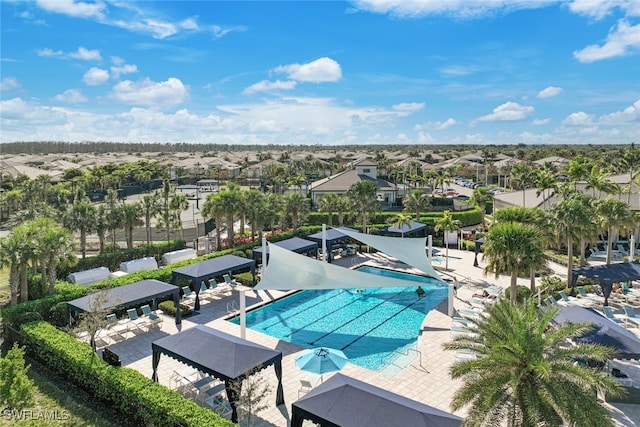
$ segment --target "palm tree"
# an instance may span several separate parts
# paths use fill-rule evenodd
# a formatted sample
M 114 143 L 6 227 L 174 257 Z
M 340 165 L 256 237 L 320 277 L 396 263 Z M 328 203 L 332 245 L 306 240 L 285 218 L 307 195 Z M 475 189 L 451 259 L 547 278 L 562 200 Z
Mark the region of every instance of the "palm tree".
M 246 216 L 251 226 L 251 235 L 252 241 L 255 241 L 256 233 L 260 233 L 260 239 L 262 238 L 263 224 L 264 226 L 263 216 L 265 208 L 265 195 L 261 192 L 252 188 L 244 194 L 243 201 Z
M 501 301 L 492 308 L 488 317 L 477 321 L 474 335 L 460 335 L 444 345 L 444 349 L 472 351 L 480 356 L 473 360 L 457 362 L 450 369 L 451 378 L 463 380 L 464 384 L 454 395 L 450 408 L 457 410 L 469 405 L 469 410 L 463 425 L 468 426 L 502 425 L 528 427 L 568 425 L 586 427 L 615 426 L 609 411 L 598 399 L 596 389 L 602 390 L 608 397 L 621 394 L 621 387 L 603 371 L 574 361 L 586 360 L 604 363 L 615 355 L 611 348 L 593 344 L 576 343 L 566 346 L 567 341 L 579 336 L 592 329 L 593 325 L 586 323 L 564 323 L 550 327 L 551 322 L 558 312 L 556 306 L 540 311 L 532 304 L 517 305 Z
M 597 221 L 603 231 L 607 232 L 607 247 L 606 264 L 610 264 L 614 234 L 621 229 L 635 227 L 636 223 L 635 216 L 626 203 L 620 200 L 609 197 L 607 199 L 603 199 L 595 201 L 595 206 Z
M 96 209 L 95 207 L 84 194 L 84 190 L 79 189 L 73 203 L 63 215 L 63 225 L 67 228 L 73 231 L 78 231 L 80 234 L 80 249 L 82 254 L 82 258 L 86 258 L 86 246 L 87 234 L 94 230 L 95 222 Z
M 143 215 L 146 234 L 146 241 L 147 247 L 151 245 L 152 239 L 151 220 L 160 212 L 160 208 L 159 199 L 157 193 L 152 194 L 154 195 L 144 195 L 140 202 L 141 207 Z
M 122 225 L 122 220 L 120 206 L 118 199 L 117 191 L 112 188 L 107 190 L 105 198 L 105 205 L 107 212 L 107 219 L 108 227 L 111 232 L 112 236 L 112 244 L 115 248 L 116 244 L 116 232 Z
M 183 224 L 181 218 L 181 213 L 189 208 L 189 203 L 186 195 L 174 193 L 171 199 L 170 204 L 171 217 L 172 217 L 171 225 L 174 230 L 178 228 L 181 232 L 181 238 L 184 239 L 184 233 Z
M 292 228 L 294 231 L 297 230 L 299 221 L 302 222 L 305 220 L 308 213 L 310 209 L 309 205 L 309 201 L 306 197 L 299 193 L 293 193 L 285 197 L 285 211 L 291 218 Z
M 448 232 L 452 232 L 460 230 L 460 221 L 454 218 L 449 210 L 445 210 L 440 218 L 436 219 L 434 229 L 436 232 L 441 231 Z M 444 238 L 445 252 L 445 269 L 449 270 L 448 269 L 448 252 L 449 246 L 446 238 L 446 232 Z
M 143 225 L 144 223 L 142 219 L 143 214 L 141 205 L 138 201 L 137 203 L 124 203 L 121 207 L 123 221 L 124 227 L 124 232 L 128 250 L 133 248 L 133 231 L 136 226 Z
M 0 240 L 0 267 L 9 266 L 10 273 L 9 277 L 10 299 L 10 305 L 16 305 L 18 301 L 19 290 L 21 277 L 20 276 L 23 260 L 23 247 L 25 243 L 24 229 L 20 227 L 15 227 L 12 231 L 10 235 L 5 238 Z
M 543 206 L 548 206 L 550 202 L 549 199 L 551 195 L 549 192 L 557 190 L 558 182 L 557 176 L 547 169 L 542 169 L 537 172 L 536 182 L 535 183 L 537 189 L 536 196 L 542 195 L 543 199 Z
M 232 247 L 234 245 L 235 235 L 234 224 L 236 216 L 240 208 L 241 200 L 242 200 L 237 186 L 231 185 L 220 191 L 216 196 L 216 200 L 223 212 L 227 229 L 227 239 L 228 247 Z
M 216 248 L 220 249 L 221 241 L 221 229 L 223 221 L 222 220 L 224 213 L 221 205 L 218 201 L 217 193 L 213 193 L 208 195 L 202 208 L 201 211 L 203 218 L 210 218 L 214 219 L 215 224 L 216 238 Z
M 327 223 L 331 228 L 333 225 L 333 215 L 337 208 L 338 200 L 340 196 L 334 193 L 325 193 L 318 201 L 318 210 L 327 214 Z
M 51 295 L 55 293 L 55 283 L 57 276 L 57 269 L 60 264 L 67 265 L 72 265 L 77 262 L 75 240 L 72 233 L 49 219 L 38 219 L 35 225 L 40 232 L 37 234 L 40 257 L 41 257 L 43 294 L 47 291 L 47 281 L 48 283 L 48 294 Z
M 404 235 L 404 226 L 406 225 L 410 230 L 411 226 L 411 216 L 407 214 L 401 213 L 397 213 L 392 219 L 392 224 L 397 227 L 401 230 L 401 236 L 403 239 Z
M 171 187 L 169 179 L 165 179 L 163 182 L 163 186 L 159 193 L 160 204 L 159 213 L 160 216 L 156 226 L 160 229 L 166 229 L 166 241 L 168 242 L 171 240 L 170 235 L 172 219 L 171 207 L 170 205 L 171 197 L 176 190 Z
M 598 190 L 598 197 L 602 196 L 602 192 L 609 194 L 617 194 L 619 191 L 619 186 L 609 180 L 609 174 L 605 173 L 604 170 L 596 165 L 594 165 L 591 170 L 590 174 L 587 178 L 587 182 L 586 189 L 589 190 L 589 189 L 593 190 L 593 196 L 596 197 L 596 190 Z
M 489 201 L 493 199 L 493 195 L 487 187 L 479 187 L 474 190 L 470 202 L 471 203 L 478 206 L 481 212 L 481 223 L 483 227 L 485 223 L 486 206 Z
M 403 200 L 403 204 L 406 211 L 410 211 L 415 212 L 417 222 L 421 221 L 420 220 L 420 215 L 423 210 L 428 209 L 430 202 L 430 196 L 420 191 L 411 191 Z
M 362 232 L 366 233 L 366 228 L 368 220 L 372 213 L 380 210 L 380 206 L 377 200 L 377 190 L 378 188 L 375 182 L 371 181 L 358 181 L 351 186 L 347 192 L 348 196 L 352 202 L 355 210 L 358 214 L 360 218 L 362 226 Z
M 345 214 L 347 214 L 351 206 L 349 198 L 345 196 L 339 196 L 337 200 L 336 206 L 336 210 L 338 215 L 338 225 L 343 227 L 344 222 Z
M 109 226 L 108 215 L 108 211 L 104 205 L 99 205 L 96 210 L 96 214 L 95 218 L 94 229 L 99 239 L 99 252 L 102 253 L 104 252 L 105 243 L 106 239 L 106 234 L 108 230 Z
M 534 169 L 530 166 L 526 164 L 518 164 L 512 168 L 509 180 L 512 187 L 517 190 L 522 190 L 523 202 L 523 207 L 527 206 L 526 205 L 525 194 L 525 190 L 532 187 L 534 185 L 536 178 L 536 174 Z
M 499 222 L 491 227 L 483 247 L 483 258 L 488 258 L 488 263 L 485 269 L 485 274 L 492 272 L 497 277 L 504 272 L 511 275 L 510 298 L 512 303 L 516 304 L 517 282 L 518 274 L 530 273 L 531 269 L 538 270 L 546 264 L 547 257 L 544 252 L 544 239 L 534 226 L 515 222 Z

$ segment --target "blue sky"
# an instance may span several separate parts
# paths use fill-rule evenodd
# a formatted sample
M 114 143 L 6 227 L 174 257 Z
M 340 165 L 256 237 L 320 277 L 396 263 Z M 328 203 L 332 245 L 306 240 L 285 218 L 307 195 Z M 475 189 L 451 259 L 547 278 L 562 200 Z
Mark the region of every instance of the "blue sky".
M 197 142 L 229 144 L 565 144 L 640 143 L 640 3 L 636 0 L 448 0 L 400 0 L 248 2 L 200 1 L 83 1 L 65 0 L 1 1 L 1 142 L 45 140 L 68 141 L 169 142 Z

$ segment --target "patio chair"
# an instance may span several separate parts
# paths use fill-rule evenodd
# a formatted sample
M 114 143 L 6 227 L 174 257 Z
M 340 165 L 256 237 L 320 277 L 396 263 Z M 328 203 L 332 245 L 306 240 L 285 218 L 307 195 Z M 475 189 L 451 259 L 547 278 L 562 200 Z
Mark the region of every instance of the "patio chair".
M 109 337 L 118 336 L 123 339 L 127 339 L 125 334 L 128 332 L 128 319 L 122 322 L 119 322 L 115 313 L 113 313 L 106 316 L 108 333 Z
M 625 321 L 625 319 L 627 316 L 619 314 L 614 314 L 614 313 L 610 306 L 604 306 L 602 307 L 606 318 L 618 324 L 624 325 Z
M 131 308 L 133 309 L 128 309 L 127 312 L 129 319 L 129 324 L 132 325 L 138 329 L 142 331 L 144 327 L 149 327 L 150 323 L 147 319 L 139 317 L 135 308 Z
M 559 291 L 559 293 L 561 297 L 563 302 L 564 302 L 568 305 L 582 305 L 582 302 L 577 298 L 572 296 L 568 296 L 564 290 Z
M 182 298 L 182 302 L 187 304 L 194 303 L 195 303 L 196 294 L 193 292 L 189 286 L 185 286 L 183 287 L 182 288 L 183 294 Z
M 150 305 L 146 304 L 142 306 L 141 305 L 141 309 L 144 317 L 149 321 L 151 326 L 156 325 L 157 325 L 161 327 L 163 320 L 163 318 L 156 313 L 157 312 L 151 310 Z
M 302 379 L 301 381 L 300 379 L 300 386 L 298 392 L 298 397 L 299 397 L 303 394 L 307 393 L 313 389 L 313 385 L 310 380 L 306 379 Z
M 623 308 L 626 316 L 625 321 L 633 323 L 636 327 L 640 327 L 640 317 L 636 315 L 635 311 L 633 307 L 628 305 L 622 305 Z
M 601 301 L 600 297 L 596 294 L 594 293 L 587 293 L 584 287 L 583 286 L 579 286 L 575 288 L 578 290 L 578 297 L 586 301 L 586 302 L 590 302 L 591 304 L 600 303 Z

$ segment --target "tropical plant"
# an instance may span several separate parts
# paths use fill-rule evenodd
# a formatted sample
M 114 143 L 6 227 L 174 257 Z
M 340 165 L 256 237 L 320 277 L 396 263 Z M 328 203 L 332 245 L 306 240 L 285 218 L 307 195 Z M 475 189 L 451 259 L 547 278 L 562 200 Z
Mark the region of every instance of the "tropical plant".
M 371 214 L 380 210 L 380 206 L 377 200 L 377 193 L 378 187 L 374 181 L 363 180 L 355 183 L 351 186 L 347 192 L 347 195 L 353 204 L 354 208 L 358 215 L 361 222 L 363 232 L 366 232 L 368 220 Z
M 143 225 L 144 222 L 142 220 L 143 213 L 141 205 L 138 201 L 135 203 L 125 203 L 121 205 L 120 209 L 121 209 L 124 228 L 124 232 L 128 250 L 133 248 L 133 234 L 135 226 Z
M 429 195 L 422 192 L 423 191 L 412 191 L 406 195 L 402 202 L 406 211 L 415 212 L 415 220 L 420 223 L 420 215 L 422 211 L 427 209 L 430 205 L 430 199 Z
M 488 317 L 475 321 L 474 334 L 460 335 L 444 345 L 444 349 L 473 352 L 479 356 L 475 359 L 455 363 L 450 369 L 451 377 L 465 382 L 454 395 L 450 408 L 457 410 L 470 405 L 463 426 L 503 425 L 527 427 L 568 425 L 586 427 L 614 426 L 609 410 L 597 398 L 596 390 L 601 390 L 608 396 L 614 396 L 620 393 L 621 387 L 603 371 L 588 366 L 584 361 L 604 363 L 614 356 L 614 350 L 604 346 L 575 342 L 567 346 L 568 341 L 589 331 L 594 325 L 583 323 L 566 323 L 550 326 L 558 311 L 556 307 L 539 310 L 532 304 L 511 304 L 501 300 L 492 308 Z
M 17 227 L 12 230 L 10 235 L 5 238 L 0 240 L 0 266 L 9 266 L 10 305 L 16 305 L 18 302 L 19 291 L 23 264 L 27 262 L 23 256 L 23 248 L 25 244 L 25 231 L 23 227 Z
M 322 195 L 318 201 L 318 210 L 327 214 L 328 219 L 327 223 L 331 228 L 333 225 L 333 215 L 337 208 L 338 201 L 339 195 L 334 193 L 327 193 Z
M 306 197 L 299 193 L 294 193 L 286 196 L 284 200 L 284 207 L 285 211 L 291 218 L 291 222 L 293 230 L 297 230 L 299 223 L 300 222 L 304 221 L 306 217 L 310 210 L 309 201 Z
M 434 229 L 436 232 L 440 231 L 449 232 L 460 231 L 460 221 L 454 218 L 449 210 L 445 210 L 440 218 L 436 219 Z M 446 234 L 445 236 L 444 242 L 445 246 L 445 269 L 449 270 L 448 269 L 448 253 L 449 245 L 446 239 Z
M 10 409 L 19 410 L 33 405 L 34 401 L 33 397 L 36 391 L 35 383 L 29 378 L 28 373 L 30 366 L 25 364 L 24 356 L 25 352 L 23 348 L 14 343 L 13 347 L 10 349 L 4 357 L 0 358 L 0 404 L 5 405 Z
M 84 190 L 81 188 L 77 190 L 73 203 L 63 215 L 63 225 L 67 228 L 73 231 L 78 231 L 80 235 L 80 249 L 82 254 L 82 258 L 86 258 L 86 246 L 87 236 L 95 227 L 96 206 L 92 205 L 88 198 L 84 193 Z
M 470 202 L 471 203 L 478 206 L 480 208 L 481 216 L 481 223 L 484 227 L 485 221 L 486 207 L 487 203 L 493 199 L 493 195 L 487 187 L 479 187 L 474 190 Z
M 151 220 L 160 212 L 160 208 L 159 199 L 157 193 L 150 195 L 144 195 L 140 202 L 141 207 L 144 220 L 145 229 L 146 233 L 146 242 L 147 246 L 151 246 L 152 239 Z
M 411 219 L 411 215 L 406 214 L 402 213 L 399 213 L 392 217 L 392 225 L 398 227 L 401 231 L 401 236 L 403 239 L 404 235 L 404 228 L 405 224 L 410 230 L 412 221 Z
M 527 206 L 525 197 L 526 193 L 525 190 L 532 187 L 536 181 L 536 175 L 535 171 L 532 167 L 527 164 L 517 164 L 512 168 L 509 181 L 512 187 L 517 190 L 521 190 L 523 199 L 522 200 L 523 207 Z
M 516 302 L 517 275 L 527 273 L 533 269 L 538 270 L 546 265 L 547 257 L 544 251 L 544 239 L 537 229 L 530 225 L 516 222 L 499 222 L 491 227 L 489 232 L 485 237 L 485 242 L 483 246 L 483 258 L 488 260 L 485 270 L 485 274 L 494 273 L 496 278 L 503 273 L 511 274 L 510 293 L 512 303 Z
M 637 223 L 633 213 L 625 202 L 611 197 L 595 201 L 595 208 L 597 221 L 602 231 L 606 231 L 607 237 L 607 245 L 606 264 L 610 264 L 611 260 L 611 254 L 614 236 L 620 229 L 631 228 L 635 227 Z
M 585 189 L 587 190 L 592 189 L 592 195 L 596 198 L 596 189 L 598 192 L 598 197 L 600 197 L 603 192 L 607 194 L 616 194 L 620 191 L 618 185 L 609 180 L 609 174 L 604 171 L 603 169 L 596 165 L 593 165 L 591 169 L 590 173 L 587 177 L 587 184 Z

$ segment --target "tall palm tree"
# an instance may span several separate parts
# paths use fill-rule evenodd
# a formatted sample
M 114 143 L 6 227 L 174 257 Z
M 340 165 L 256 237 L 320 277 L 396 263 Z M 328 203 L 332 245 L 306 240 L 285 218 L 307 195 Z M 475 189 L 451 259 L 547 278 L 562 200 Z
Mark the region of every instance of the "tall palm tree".
M 601 197 L 602 193 L 611 194 L 615 194 L 619 193 L 619 186 L 608 179 L 610 175 L 597 165 L 594 165 L 591 169 L 589 176 L 587 178 L 586 190 L 592 189 L 592 195 L 596 198 L 596 189 L 598 192 L 598 197 Z
M 216 248 L 220 249 L 221 241 L 221 228 L 222 226 L 224 213 L 222 209 L 222 205 L 218 202 L 219 198 L 217 193 L 213 193 L 208 195 L 202 208 L 201 211 L 203 218 L 209 218 L 214 219 L 215 224 L 216 238 Z
M 503 425 L 527 427 L 568 425 L 586 427 L 602 427 L 614 425 L 610 412 L 597 397 L 596 389 L 603 390 L 608 397 L 620 394 L 622 387 L 602 371 L 574 361 L 589 360 L 603 363 L 614 357 L 614 351 L 607 347 L 591 344 L 577 343 L 567 346 L 566 342 L 587 332 L 594 327 L 587 323 L 565 323 L 549 327 L 559 308 L 553 307 L 540 311 L 532 304 L 517 305 L 501 301 L 492 308 L 488 317 L 474 322 L 477 326 L 473 335 L 460 335 L 444 345 L 444 349 L 472 351 L 480 356 L 474 360 L 457 362 L 450 369 L 451 377 L 465 382 L 456 392 L 450 405 L 454 411 L 469 405 L 469 410 L 463 425 L 470 426 Z
M 512 168 L 511 173 L 509 179 L 510 184 L 514 189 L 522 191 L 523 202 L 523 207 L 527 206 L 526 205 L 525 194 L 526 196 L 525 189 L 532 188 L 535 183 L 536 178 L 536 174 L 534 169 L 530 165 L 526 164 L 517 164 Z
M 512 303 L 516 304 L 517 282 L 518 274 L 530 273 L 531 269 L 538 270 L 546 264 L 547 258 L 544 252 L 544 240 L 541 234 L 532 225 L 514 222 L 499 222 L 492 226 L 485 238 L 485 242 L 483 246 L 483 258 L 487 258 L 488 262 L 485 268 L 485 274 L 494 273 L 496 278 L 503 273 L 511 274 L 510 297 Z
M 351 207 L 350 199 L 346 196 L 339 196 L 337 200 L 336 206 L 336 210 L 338 215 L 338 225 L 343 227 L 345 216 Z
M 393 225 L 397 227 L 401 230 L 401 236 L 403 239 L 404 235 L 404 226 L 406 225 L 410 230 L 412 220 L 410 215 L 403 213 L 397 213 L 392 219 L 392 225 Z
M 607 235 L 607 247 L 606 264 L 610 264 L 611 260 L 611 254 L 614 236 L 620 229 L 632 228 L 637 225 L 634 214 L 626 203 L 620 200 L 609 197 L 606 199 L 600 199 L 595 202 L 595 206 L 597 221 L 602 231 L 606 231 Z
M 231 185 L 223 189 L 216 195 L 216 200 L 220 207 L 224 213 L 225 222 L 227 229 L 227 239 L 228 247 L 234 246 L 235 240 L 235 232 L 234 225 L 237 214 L 240 209 L 239 207 L 242 200 L 240 194 L 236 186 Z
M 454 218 L 449 210 L 444 210 L 442 217 L 435 220 L 435 225 L 434 229 L 436 232 L 440 231 L 449 232 L 460 231 L 460 221 Z M 445 253 L 445 269 L 449 270 L 448 269 L 448 252 L 449 246 L 446 240 L 446 232 L 444 237 Z
M 166 179 L 163 181 L 163 185 L 159 192 L 160 205 L 159 214 L 159 218 L 157 224 L 158 228 L 166 230 L 166 241 L 168 242 L 171 240 L 170 235 L 172 219 L 171 207 L 170 204 L 171 198 L 175 191 L 176 190 L 171 187 L 169 179 Z
M 186 195 L 182 194 L 174 193 L 171 199 L 170 204 L 171 217 L 172 217 L 171 225 L 174 230 L 179 229 L 181 233 L 181 238 L 184 239 L 184 232 L 183 223 L 181 219 L 181 213 L 189 208 L 189 203 Z
M 36 234 L 40 250 L 39 252 L 42 275 L 42 288 L 43 294 L 47 293 L 51 296 L 55 291 L 55 283 L 59 265 L 73 265 L 77 260 L 75 253 L 76 249 L 74 236 L 71 232 L 55 223 L 56 222 L 48 218 L 43 218 L 35 221 L 34 225 L 38 231 Z
M 139 201 L 135 203 L 126 203 L 122 204 L 121 208 L 124 227 L 124 232 L 127 246 L 128 250 L 133 248 L 133 232 L 135 227 L 144 224 L 142 218 L 143 214 L 142 208 Z
M 333 225 L 333 215 L 336 210 L 339 196 L 335 193 L 325 193 L 318 201 L 318 210 L 327 214 L 327 223 L 331 228 Z
M 160 205 L 158 195 L 159 194 L 155 193 L 150 195 L 144 195 L 140 202 L 141 207 L 144 220 L 144 224 L 146 233 L 146 244 L 148 248 L 151 245 L 152 239 L 151 221 L 160 211 Z
M 285 206 L 285 213 L 291 217 L 292 230 L 297 230 L 299 223 L 305 221 L 310 209 L 309 201 L 306 197 L 299 193 L 294 193 L 287 196 L 286 195 L 284 200 Z
M 25 230 L 20 227 L 15 227 L 12 231 L 10 235 L 0 240 L 0 266 L 4 267 L 8 265 L 10 273 L 9 276 L 10 300 L 10 305 L 17 305 L 18 299 L 21 277 L 22 264 L 27 261 L 23 257 L 23 248 L 25 244 Z
M 424 193 L 420 191 L 415 190 L 407 194 L 403 200 L 403 204 L 406 211 L 415 212 L 415 219 L 418 223 L 420 220 L 420 215 L 422 211 L 428 209 L 430 203 L 430 199 L 429 195 Z
M 265 195 L 261 192 L 252 188 L 244 194 L 243 201 L 245 213 L 251 227 L 251 235 L 252 241 L 255 241 L 256 233 L 260 233 L 260 240 L 262 236 L 263 227 L 264 223 L 263 218 L 265 207 Z
M 485 221 L 486 207 L 487 203 L 493 199 L 493 195 L 487 187 L 479 187 L 474 190 L 470 202 L 471 203 L 478 206 L 481 212 L 481 223 L 484 227 Z
M 104 205 L 107 211 L 107 219 L 108 227 L 111 233 L 112 237 L 112 244 L 115 248 L 116 244 L 116 233 L 118 229 L 122 227 L 122 219 L 121 215 L 120 204 L 118 200 L 118 195 L 116 190 L 112 188 L 109 188 L 106 193 Z
M 77 193 L 73 203 L 63 215 L 63 225 L 67 228 L 73 231 L 78 231 L 80 234 L 80 249 L 82 254 L 82 258 L 86 258 L 86 246 L 87 234 L 91 232 L 94 228 L 95 222 L 96 209 L 85 195 L 83 190 L 79 190 Z
M 558 177 L 548 169 L 542 169 L 537 172 L 537 175 L 535 185 L 537 189 L 536 196 L 542 195 L 543 199 L 543 206 L 549 206 L 550 200 L 551 192 L 557 190 L 558 182 Z
M 358 181 L 351 186 L 347 192 L 348 196 L 352 202 L 355 210 L 359 216 L 362 227 L 362 232 L 366 233 L 366 229 L 369 218 L 371 214 L 380 210 L 380 206 L 377 200 L 377 186 L 375 182 L 366 180 L 368 181 Z

